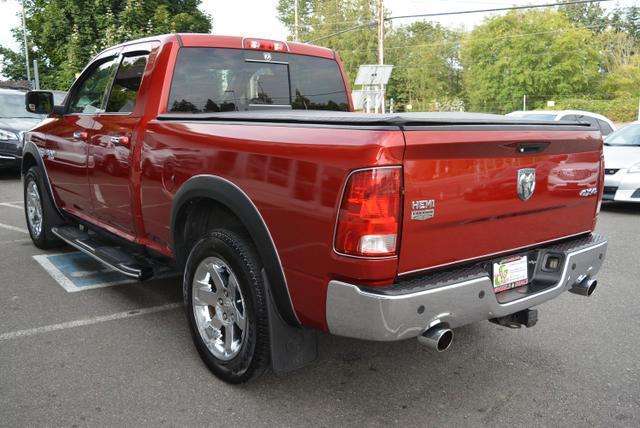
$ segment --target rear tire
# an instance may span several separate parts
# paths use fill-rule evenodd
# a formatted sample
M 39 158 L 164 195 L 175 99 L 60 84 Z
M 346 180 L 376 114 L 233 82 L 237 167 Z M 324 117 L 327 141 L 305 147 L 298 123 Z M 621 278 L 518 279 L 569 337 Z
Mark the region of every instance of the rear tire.
M 223 381 L 234 384 L 244 383 L 255 379 L 268 369 L 270 361 L 270 344 L 265 286 L 261 274 L 261 263 L 250 241 L 237 233 L 222 229 L 218 229 L 210 232 L 193 246 L 186 263 L 183 281 L 183 293 L 187 316 L 194 343 L 203 361 L 212 372 Z
M 64 243 L 53 235 L 51 231 L 52 227 L 62 224 L 62 222 L 55 210 L 53 202 L 45 188 L 43 179 L 40 170 L 35 166 L 29 169 L 24 178 L 24 198 L 25 216 L 30 236 L 35 246 L 42 249 L 48 249 L 60 246 Z

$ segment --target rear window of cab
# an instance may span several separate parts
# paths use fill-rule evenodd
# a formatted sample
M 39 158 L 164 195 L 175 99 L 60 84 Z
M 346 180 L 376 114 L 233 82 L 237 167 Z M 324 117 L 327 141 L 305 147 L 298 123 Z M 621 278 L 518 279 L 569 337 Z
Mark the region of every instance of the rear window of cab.
M 336 60 L 285 53 L 216 48 L 181 48 L 176 61 L 167 108 L 167 112 L 206 113 L 213 112 L 240 111 L 269 108 L 347 111 L 349 107 L 347 92 Z

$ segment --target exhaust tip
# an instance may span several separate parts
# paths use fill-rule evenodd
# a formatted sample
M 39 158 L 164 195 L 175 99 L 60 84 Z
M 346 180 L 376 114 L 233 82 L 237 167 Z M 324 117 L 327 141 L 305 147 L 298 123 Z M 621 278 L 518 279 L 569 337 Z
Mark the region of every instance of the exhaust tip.
M 449 329 L 446 329 L 438 341 L 437 346 L 437 351 L 440 352 L 446 351 L 450 346 L 453 340 L 453 331 Z
M 584 280 L 578 283 L 573 285 L 569 291 L 576 294 L 588 297 L 592 295 L 595 292 L 598 282 L 597 280 L 589 278 L 585 278 Z
M 453 340 L 454 335 L 453 330 L 444 327 L 434 326 L 418 337 L 418 342 L 438 352 L 446 351 L 450 346 Z

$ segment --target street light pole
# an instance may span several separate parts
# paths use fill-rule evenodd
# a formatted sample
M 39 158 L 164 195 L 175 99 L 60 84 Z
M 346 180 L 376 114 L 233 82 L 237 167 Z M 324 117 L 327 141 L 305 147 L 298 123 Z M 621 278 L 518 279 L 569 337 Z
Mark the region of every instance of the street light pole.
M 21 0 L 22 18 L 23 34 L 24 40 L 24 44 L 25 62 L 27 75 L 27 79 L 30 83 L 31 81 L 30 69 L 29 65 L 28 44 L 27 39 L 26 22 L 25 13 L 24 0 Z
M 298 0 L 294 0 L 294 40 L 299 43 L 299 23 L 298 4 Z
M 378 27 L 378 61 L 380 65 L 384 65 L 384 5 L 383 0 L 378 0 L 378 17 L 377 21 Z M 380 86 L 380 95 L 382 100 L 381 111 L 384 115 L 385 111 L 385 95 L 384 86 L 382 83 Z

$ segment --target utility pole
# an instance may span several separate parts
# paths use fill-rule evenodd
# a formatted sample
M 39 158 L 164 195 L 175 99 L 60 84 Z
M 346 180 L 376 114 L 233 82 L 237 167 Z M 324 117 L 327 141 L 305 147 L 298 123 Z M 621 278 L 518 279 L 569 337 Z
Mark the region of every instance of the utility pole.
M 526 96 L 527 98 L 526 93 L 523 97 L 523 111 L 527 112 L 526 111 Z
M 294 40 L 299 43 L 299 22 L 298 5 L 298 1 L 300 0 L 294 0 Z
M 383 0 L 378 0 L 378 17 L 377 21 L 378 29 L 378 61 L 380 65 L 384 65 L 384 5 Z M 383 113 L 385 113 L 385 91 L 384 86 L 382 83 L 380 86 L 380 94 L 382 102 L 381 111 Z
M 36 90 L 40 90 L 39 75 L 38 66 L 38 62 L 35 58 L 33 61 L 34 79 L 34 89 Z

